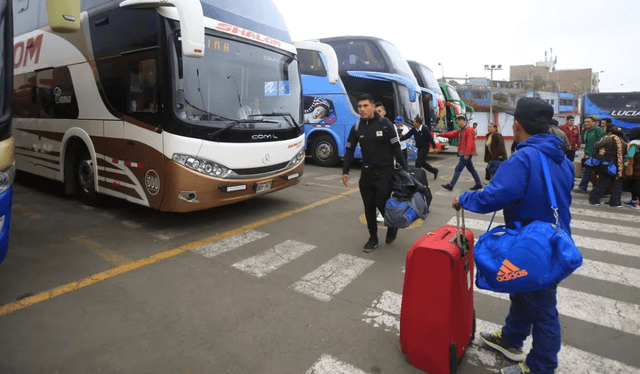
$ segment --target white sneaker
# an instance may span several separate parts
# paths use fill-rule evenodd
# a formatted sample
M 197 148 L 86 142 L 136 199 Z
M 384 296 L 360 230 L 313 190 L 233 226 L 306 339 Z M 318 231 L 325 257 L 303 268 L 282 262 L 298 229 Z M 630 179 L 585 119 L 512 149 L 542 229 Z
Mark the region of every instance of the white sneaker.
M 378 210 L 377 214 L 377 218 L 376 219 L 378 223 L 384 223 L 384 218 L 380 212 Z

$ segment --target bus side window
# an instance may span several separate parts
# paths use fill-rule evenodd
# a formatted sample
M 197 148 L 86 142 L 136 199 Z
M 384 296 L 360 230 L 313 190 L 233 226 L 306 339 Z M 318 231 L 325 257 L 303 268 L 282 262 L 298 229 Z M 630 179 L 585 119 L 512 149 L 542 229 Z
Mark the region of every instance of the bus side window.
M 14 89 L 13 93 L 14 101 L 14 117 L 37 118 L 36 99 L 36 73 L 27 73 L 14 76 Z
M 74 119 L 78 118 L 79 110 L 68 66 L 42 70 L 37 72 L 37 101 L 39 113 L 39 118 L 59 118 Z
M 131 113 L 136 112 L 157 113 L 157 89 L 156 68 L 155 59 L 146 59 L 130 63 L 129 75 L 130 87 L 130 95 L 128 111 Z

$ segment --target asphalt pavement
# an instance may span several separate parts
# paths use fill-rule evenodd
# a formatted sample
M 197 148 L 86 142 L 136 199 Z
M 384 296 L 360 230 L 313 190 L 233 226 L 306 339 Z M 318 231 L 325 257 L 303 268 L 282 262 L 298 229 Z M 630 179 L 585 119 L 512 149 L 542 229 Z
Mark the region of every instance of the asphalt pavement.
M 428 231 L 456 221 L 452 198 L 475 184 L 466 170 L 451 193 L 439 186 L 450 181 L 457 160 L 454 147 L 447 153 L 430 156 L 429 162 L 441 170 L 436 181 L 428 173 L 434 198 L 428 218 L 400 232 L 396 241 L 367 254 L 361 250 L 368 237 L 357 182 L 360 170 L 355 166 L 349 187 L 341 185 L 341 168 L 324 168 L 308 163 L 299 185 L 240 204 L 185 214 L 159 212 L 108 197 L 97 207 L 87 206 L 72 198 L 63 196 L 59 184 L 23 174 L 16 180 L 9 255 L 0 268 L 0 373 L 419 373 L 400 352 L 399 337 L 400 310 L 406 253 L 413 243 Z M 563 340 L 558 373 L 640 373 L 640 316 L 640 247 L 638 239 L 639 210 L 588 206 L 585 194 L 574 193 L 572 208 L 572 233 L 586 260 L 583 266 L 560 286 L 558 294 Z M 475 303 L 478 331 L 493 330 L 503 322 L 510 304 L 502 295 L 475 290 Z M 461 360 L 458 374 L 495 373 L 510 362 L 483 346 L 476 338 Z M 492 216 L 467 213 L 465 223 L 477 237 L 485 231 Z M 476 156 L 475 165 L 483 178 L 485 164 Z M 481 155 L 484 141 L 477 142 Z

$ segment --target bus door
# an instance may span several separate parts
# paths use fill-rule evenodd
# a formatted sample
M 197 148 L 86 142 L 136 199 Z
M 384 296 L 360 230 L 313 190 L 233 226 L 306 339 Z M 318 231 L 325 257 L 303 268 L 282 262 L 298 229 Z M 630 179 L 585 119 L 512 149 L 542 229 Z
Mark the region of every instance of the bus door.
M 415 83 L 403 76 L 396 74 L 378 72 L 364 71 L 348 71 L 348 75 L 371 81 L 376 81 L 389 82 L 394 84 L 396 88 L 391 92 L 370 92 L 376 99 L 380 96 L 395 104 L 391 107 L 384 106 L 387 110 L 387 117 L 391 120 L 398 116 L 402 116 L 407 120 L 411 120 L 417 116 L 424 117 L 422 106 L 421 91 Z M 390 93 L 394 97 L 387 97 Z M 378 83 L 371 86 L 380 86 Z
M 421 91 L 423 96 L 422 105 L 423 110 L 424 114 L 424 123 L 429 125 L 432 131 L 436 128 L 437 124 L 438 108 L 438 102 L 437 104 L 438 97 L 436 93 L 430 89 L 421 87 Z

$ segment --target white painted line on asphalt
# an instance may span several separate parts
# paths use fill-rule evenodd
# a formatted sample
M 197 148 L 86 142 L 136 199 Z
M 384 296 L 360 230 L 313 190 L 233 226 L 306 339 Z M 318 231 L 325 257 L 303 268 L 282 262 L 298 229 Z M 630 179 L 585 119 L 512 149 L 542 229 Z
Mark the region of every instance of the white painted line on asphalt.
M 556 374 L 573 374 L 577 373 L 600 374 L 623 374 L 636 373 L 640 372 L 640 368 L 636 368 L 617 361 L 596 355 L 562 343 L 560 352 L 558 354 L 558 367 L 555 371 Z M 491 369 L 496 366 L 497 362 L 496 356 L 501 354 L 490 349 L 479 349 L 479 346 L 484 345 L 480 339 L 479 332 L 492 332 L 497 330 L 502 327 L 496 324 L 478 319 L 476 319 L 477 335 L 465 354 L 468 362 L 477 366 L 486 366 Z M 532 339 L 528 338 L 525 342 L 523 349 L 525 353 L 530 352 L 532 345 Z
M 591 206 L 591 209 L 588 209 L 573 207 L 573 205 L 590 206 L 588 202 L 572 199 L 572 206 L 570 210 L 572 214 L 614 220 L 630 223 L 640 223 L 640 215 L 636 214 L 630 209 L 619 208 L 601 209 L 598 207 Z M 503 212 L 499 211 L 496 215 L 496 217 L 503 217 Z M 487 214 L 490 218 L 493 213 Z
M 616 254 L 635 257 L 640 257 L 640 245 L 636 245 L 634 244 L 617 242 L 612 240 L 601 239 L 572 235 L 574 242 L 578 248 L 586 248 L 594 250 L 603 251 Z
M 149 235 L 157 239 L 164 241 L 168 241 L 174 238 L 185 235 L 189 234 L 191 231 L 187 230 L 176 230 L 166 229 L 164 230 L 159 230 L 150 232 Z
M 570 210 L 572 214 L 589 216 L 611 220 L 619 220 L 624 222 L 633 223 L 640 223 L 640 215 L 634 214 L 626 214 L 631 213 L 631 209 L 627 209 L 617 208 L 613 208 L 607 211 L 603 211 L 591 209 L 573 208 L 573 206 Z
M 314 177 L 313 179 L 315 180 L 319 180 L 328 181 L 340 179 L 342 178 L 342 175 L 334 174 L 330 174 L 332 175 L 326 175 L 318 177 Z
M 587 373 L 592 374 L 624 374 L 636 372 L 640 369 L 632 367 L 617 361 L 603 357 L 563 344 L 558 356 L 559 366 L 556 370 L 557 374 Z M 400 324 L 399 316 L 402 302 L 402 295 L 389 291 L 384 291 L 382 295 L 373 302 L 371 307 L 367 309 L 363 315 L 363 321 L 389 332 L 399 334 Z M 485 368 L 493 372 L 499 372 L 499 365 L 506 362 L 500 355 L 484 345 L 480 339 L 479 332 L 492 332 L 497 330 L 502 326 L 476 318 L 476 334 L 472 343 L 465 353 L 464 360 L 472 365 Z M 525 342 L 524 351 L 529 352 L 532 346 L 532 340 L 530 336 Z
M 254 241 L 268 236 L 269 234 L 253 230 L 248 230 L 248 231 L 235 235 L 229 237 L 214 243 L 204 245 L 194 250 L 193 252 L 203 255 L 204 257 L 211 258 L 223 253 L 227 252 Z
M 640 306 L 638 305 L 564 288 L 558 286 L 557 293 L 557 309 L 560 314 L 621 331 L 638 336 L 640 336 Z M 500 299 L 509 300 L 509 294 L 497 293 L 480 289 L 475 289 L 476 292 Z
M 349 364 L 340 361 L 330 355 L 324 354 L 311 368 L 307 370 L 305 374 L 367 374 L 366 372 L 359 369 Z
M 590 230 L 598 232 L 610 233 L 620 235 L 626 236 L 634 238 L 640 238 L 640 230 L 636 227 L 632 227 L 624 226 L 617 224 L 608 224 L 596 222 L 579 220 L 572 219 L 571 224 L 571 228 L 574 229 Z
M 291 240 L 286 241 L 266 250 L 265 252 L 238 262 L 232 265 L 235 268 L 257 277 L 261 277 L 298 258 L 304 254 L 316 248 L 316 246 L 303 243 Z
M 618 242 L 611 240 L 593 238 L 575 235 L 571 236 L 578 248 L 584 248 L 627 256 L 640 257 L 640 245 Z M 465 218 L 465 225 L 467 229 L 478 230 L 475 234 L 477 238 L 486 231 L 488 227 L 489 221 Z M 447 224 L 456 226 L 456 219 L 454 216 Z M 501 223 L 494 221 L 491 227 L 494 227 L 501 224 Z
M 571 229 L 579 229 L 588 230 L 607 233 L 611 233 L 626 236 L 637 238 L 640 238 L 640 230 L 635 227 L 630 227 L 618 224 L 611 224 L 589 221 L 571 219 Z M 603 213 L 595 216 L 607 219 L 623 219 L 621 218 L 611 218 L 606 215 L 610 214 L 613 216 L 623 216 L 621 215 L 616 215 L 606 212 L 600 212 Z M 496 218 L 500 218 L 503 222 L 503 211 L 496 212 Z M 494 220 L 492 227 L 502 224 Z M 490 219 L 492 214 L 485 215 Z
M 291 286 L 294 290 L 322 301 L 329 301 L 370 266 L 375 262 L 347 254 L 339 254 L 333 258 L 302 278 Z
M 638 269 L 610 264 L 587 259 L 583 259 L 583 265 L 574 272 L 574 274 L 602 280 L 636 288 L 640 288 L 640 269 Z
M 382 295 L 373 302 L 371 307 L 366 310 L 363 314 L 363 322 L 374 325 L 374 327 L 383 329 L 388 332 L 393 332 L 399 335 L 400 327 L 400 322 L 399 317 L 401 309 L 402 295 L 389 291 L 384 291 Z

